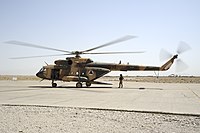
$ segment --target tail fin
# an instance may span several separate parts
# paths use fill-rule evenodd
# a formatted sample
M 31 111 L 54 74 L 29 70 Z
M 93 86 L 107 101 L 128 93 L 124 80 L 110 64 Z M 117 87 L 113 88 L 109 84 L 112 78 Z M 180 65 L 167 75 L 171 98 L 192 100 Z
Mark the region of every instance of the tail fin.
M 168 70 L 171 66 L 173 64 L 174 60 L 178 58 L 178 55 L 174 55 L 172 58 L 163 65 L 160 67 L 160 71 L 164 71 Z

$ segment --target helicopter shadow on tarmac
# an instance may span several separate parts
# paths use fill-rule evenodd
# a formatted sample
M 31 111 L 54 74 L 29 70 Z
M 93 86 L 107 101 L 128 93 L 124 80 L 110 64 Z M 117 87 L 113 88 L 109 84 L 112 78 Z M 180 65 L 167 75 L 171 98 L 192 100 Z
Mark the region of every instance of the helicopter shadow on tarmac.
M 70 88 L 74 88 L 79 89 L 77 87 L 73 86 L 59 86 L 55 87 L 49 86 L 27 86 L 30 88 L 56 88 L 54 89 L 59 88 L 67 88 L 65 89 Z M 105 86 L 107 87 L 103 86 L 101 87 L 81 87 L 84 88 L 89 88 L 87 89 L 92 88 L 112 88 L 114 87 L 109 87 Z
M 79 91 L 95 92 L 102 93 L 106 93 L 110 92 L 107 90 L 117 90 L 115 91 L 120 90 L 140 90 L 138 91 L 142 90 L 140 91 L 145 90 L 149 90 L 160 91 L 164 89 L 160 88 L 147 88 L 143 87 L 135 88 L 137 87 L 133 88 L 129 88 L 127 87 L 123 88 L 113 87 L 103 86 L 87 87 L 78 88 L 74 86 L 59 86 L 55 88 L 52 88 L 52 86 L 29 86 L 29 88 L 40 88 L 44 89 L 47 88 L 45 89 L 51 88 L 55 90 L 56 89 L 62 89 L 60 88 L 64 89 L 63 88 L 68 90 Z
M 135 87 L 134 88 L 132 87 L 123 87 L 125 88 L 112 87 L 112 89 L 121 90 L 164 90 L 161 88 L 151 88 L 141 87 L 137 87 L 139 88 Z
M 92 92 L 105 93 L 108 91 L 100 90 L 98 89 L 112 89 L 112 87 L 105 86 L 99 87 L 88 87 L 90 88 L 86 87 L 78 88 L 74 86 L 58 86 L 55 88 L 54 88 L 51 86 L 29 86 L 29 88 L 34 88 L 49 89 L 55 89 L 53 90 L 58 89 L 63 89 L 77 91 L 81 91 Z M 99 90 L 94 90 L 95 88 Z

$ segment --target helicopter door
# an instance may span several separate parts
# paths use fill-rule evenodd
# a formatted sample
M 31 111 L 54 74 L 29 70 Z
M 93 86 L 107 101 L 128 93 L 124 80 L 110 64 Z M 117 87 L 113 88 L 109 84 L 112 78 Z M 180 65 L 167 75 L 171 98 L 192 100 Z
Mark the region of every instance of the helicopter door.
M 59 78 L 59 69 L 52 69 L 51 72 L 51 79 L 58 80 Z

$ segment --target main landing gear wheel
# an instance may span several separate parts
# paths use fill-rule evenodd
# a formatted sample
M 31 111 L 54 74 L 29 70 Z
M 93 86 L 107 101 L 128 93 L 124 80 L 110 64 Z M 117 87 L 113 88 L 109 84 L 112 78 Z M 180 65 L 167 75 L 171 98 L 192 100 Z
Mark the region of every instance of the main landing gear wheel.
M 57 84 L 56 83 L 52 83 L 52 87 L 55 87 L 53 88 L 57 87 Z
M 78 82 L 77 84 L 76 82 L 76 87 L 78 88 L 82 88 L 82 83 Z
M 91 86 L 91 82 L 86 82 L 86 86 L 89 87 Z

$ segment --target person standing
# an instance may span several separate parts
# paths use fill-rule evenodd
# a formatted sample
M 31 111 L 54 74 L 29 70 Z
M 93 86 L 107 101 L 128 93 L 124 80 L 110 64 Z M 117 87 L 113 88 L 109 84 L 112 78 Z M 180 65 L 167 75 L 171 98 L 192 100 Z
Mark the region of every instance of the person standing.
M 124 76 L 123 78 L 122 74 L 120 74 L 119 81 L 119 87 L 117 88 L 123 88 L 123 84 Z

